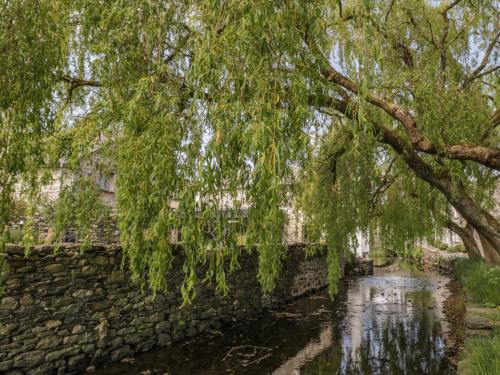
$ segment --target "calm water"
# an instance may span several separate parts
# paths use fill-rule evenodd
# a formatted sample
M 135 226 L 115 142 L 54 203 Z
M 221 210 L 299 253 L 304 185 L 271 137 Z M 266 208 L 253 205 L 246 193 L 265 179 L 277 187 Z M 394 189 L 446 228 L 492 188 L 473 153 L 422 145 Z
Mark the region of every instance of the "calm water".
M 198 337 L 187 343 L 178 344 L 134 357 L 133 363 L 121 363 L 96 371 L 97 375 L 159 374 L 178 375 L 210 375 L 233 374 L 263 375 L 396 374 L 450 374 L 455 373 L 446 355 L 445 337 L 448 329 L 443 313 L 443 303 L 449 293 L 446 287 L 447 279 L 441 276 L 418 274 L 393 267 L 375 269 L 375 276 L 350 278 L 343 283 L 341 292 L 333 303 L 324 291 L 302 299 L 283 309 L 261 316 L 254 320 L 206 336 Z

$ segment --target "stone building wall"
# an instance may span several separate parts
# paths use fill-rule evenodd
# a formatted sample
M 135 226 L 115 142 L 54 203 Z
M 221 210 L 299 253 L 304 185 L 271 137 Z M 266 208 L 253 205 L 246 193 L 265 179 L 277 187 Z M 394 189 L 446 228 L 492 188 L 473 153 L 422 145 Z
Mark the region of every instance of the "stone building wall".
M 121 251 L 115 247 L 95 247 L 82 254 L 77 245 L 65 245 L 55 255 L 52 247 L 38 247 L 26 259 L 20 247 L 10 247 L 5 255 L 11 269 L 5 278 L 5 288 L 0 307 L 0 373 L 9 375 L 28 374 L 71 374 L 80 372 L 91 366 L 97 367 L 159 346 L 163 346 L 259 313 L 265 309 L 327 285 L 326 262 L 322 255 L 305 260 L 303 249 L 298 246 L 290 247 L 276 291 L 270 296 L 263 296 L 256 280 L 257 261 L 255 255 L 242 255 L 240 259 L 241 270 L 234 275 L 229 276 L 230 293 L 226 298 L 217 297 L 213 286 L 200 287 L 196 298 L 191 306 L 180 310 L 181 299 L 178 287 L 184 278 L 179 271 L 167 276 L 172 293 L 159 295 L 155 298 L 148 292 L 142 293 L 138 287 L 130 282 L 128 273 L 120 271 Z M 181 270 L 182 260 L 179 255 L 172 270 Z

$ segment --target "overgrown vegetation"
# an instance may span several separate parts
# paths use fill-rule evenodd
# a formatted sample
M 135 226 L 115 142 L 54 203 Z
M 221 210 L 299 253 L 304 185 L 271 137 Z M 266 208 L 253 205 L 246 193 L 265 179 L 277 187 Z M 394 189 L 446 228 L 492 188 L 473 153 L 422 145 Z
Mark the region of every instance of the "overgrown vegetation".
M 500 266 L 487 264 L 481 261 L 472 261 L 464 259 L 458 259 L 455 265 L 456 274 L 467 293 L 471 298 L 473 302 L 479 303 L 490 307 L 500 306 Z
M 386 249 L 382 248 L 372 248 L 369 253 L 370 257 L 386 257 L 390 255 L 388 251 Z
M 414 248 L 409 248 L 400 255 L 400 258 L 403 260 L 416 265 L 418 266 L 422 266 L 423 265 L 423 261 L 424 253 L 423 249 L 419 247 L 412 247 Z
M 463 355 L 464 359 L 463 366 L 463 373 L 466 375 L 496 375 L 500 374 L 500 330 L 495 330 L 491 337 L 481 337 L 467 338 Z

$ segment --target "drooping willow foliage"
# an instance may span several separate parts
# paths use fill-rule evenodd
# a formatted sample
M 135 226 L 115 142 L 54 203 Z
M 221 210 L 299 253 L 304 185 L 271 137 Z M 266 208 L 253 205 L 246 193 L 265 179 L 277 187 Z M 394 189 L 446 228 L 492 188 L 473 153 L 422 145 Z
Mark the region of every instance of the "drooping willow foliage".
M 97 148 L 117 174 L 117 210 L 124 257 L 134 280 L 157 290 L 167 290 L 166 276 L 176 255 L 171 239 L 173 231 L 181 229 L 184 259 L 182 292 L 186 303 L 196 295 L 200 266 L 222 294 L 227 293 L 226 272 L 238 269 L 238 232 L 229 230 L 230 210 L 246 212 L 246 249 L 258 251 L 258 278 L 265 292 L 273 289 L 287 250 L 282 241 L 286 217 L 282 209 L 295 201 L 318 239 L 326 239 L 333 293 L 344 254 L 355 246 L 356 232 L 369 232 L 387 247 L 400 249 L 442 227 L 450 216 L 450 198 L 411 168 L 405 155 L 380 138 L 380 125 L 394 132 L 407 146 L 409 137 L 395 119 L 372 104 L 370 93 L 375 92 L 408 109 L 437 151 L 420 156 L 436 175 L 445 175 L 486 209 L 495 181 L 495 169 L 469 160 L 457 160 L 440 151 L 447 144 L 478 144 L 495 148 L 498 143 L 498 129 L 489 122 L 498 100 L 495 72 L 479 77 L 470 74 L 494 38 L 498 23 L 496 1 L 460 1 L 449 9 L 448 1 L 381 1 L 159 0 L 76 0 L 16 1 L 0 0 L 0 118 L 0 231 L 9 221 L 16 184 L 25 185 L 28 199 L 39 195 L 44 173 L 60 166 L 76 172 Z M 332 80 L 328 63 L 358 84 L 355 90 Z M 498 52 L 493 51 L 486 68 L 498 61 Z M 67 215 L 59 214 L 56 225 L 60 230 Z

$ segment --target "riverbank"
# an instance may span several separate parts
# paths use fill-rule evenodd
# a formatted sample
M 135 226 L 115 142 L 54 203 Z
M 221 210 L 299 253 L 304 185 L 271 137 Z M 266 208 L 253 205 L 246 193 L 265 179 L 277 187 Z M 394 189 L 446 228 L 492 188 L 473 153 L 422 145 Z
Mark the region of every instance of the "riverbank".
M 464 345 L 458 369 L 459 375 L 500 375 L 500 266 L 494 266 L 483 263 L 466 260 L 460 260 L 455 265 L 455 274 L 460 283 L 465 306 L 464 330 Z
M 466 254 L 460 253 L 451 253 L 435 248 L 423 248 L 423 262 L 425 266 L 437 268 L 452 276 L 455 280 L 449 284 L 455 291 L 445 307 L 446 312 L 455 329 L 453 335 L 455 343 L 456 352 L 454 356 L 457 362 L 457 371 L 459 375 L 500 375 L 500 266 L 489 265 L 482 262 L 469 260 Z

